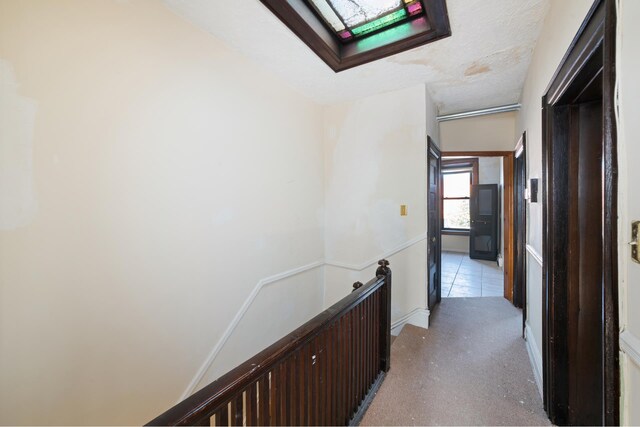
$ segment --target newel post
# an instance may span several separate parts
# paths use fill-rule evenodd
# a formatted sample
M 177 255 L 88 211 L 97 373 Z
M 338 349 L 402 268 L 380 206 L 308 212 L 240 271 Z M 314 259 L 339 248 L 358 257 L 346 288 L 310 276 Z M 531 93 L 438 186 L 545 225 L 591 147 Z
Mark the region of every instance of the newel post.
M 384 372 L 388 372 L 390 368 L 390 354 L 391 336 L 390 332 L 391 328 L 391 291 L 392 275 L 391 270 L 389 267 L 389 261 L 385 259 L 378 261 L 379 266 L 376 271 L 376 277 L 385 276 L 385 282 L 382 288 L 382 296 L 380 310 L 380 323 L 379 327 L 380 347 L 380 358 L 381 368 Z

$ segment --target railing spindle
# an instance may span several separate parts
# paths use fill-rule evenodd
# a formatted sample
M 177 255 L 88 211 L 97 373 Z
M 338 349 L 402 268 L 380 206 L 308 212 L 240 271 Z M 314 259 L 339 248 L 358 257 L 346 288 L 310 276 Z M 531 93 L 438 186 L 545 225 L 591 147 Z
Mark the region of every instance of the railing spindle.
M 287 401 L 289 412 L 289 425 L 298 425 L 300 424 L 297 419 L 298 399 L 297 390 L 298 383 L 297 372 L 297 363 L 298 355 L 296 353 L 290 357 L 287 367 L 288 384 L 287 391 Z
M 242 394 L 240 394 L 230 401 L 230 407 L 231 405 L 230 414 L 231 426 L 243 426 L 243 398 Z
M 320 387 L 318 383 L 320 376 L 320 365 L 318 362 L 318 355 L 320 336 L 314 338 L 311 348 L 311 419 L 311 425 L 320 425 L 320 418 L 318 405 L 320 398 L 318 391 Z
M 271 424 L 270 415 L 270 398 L 269 377 L 268 373 L 260 378 L 258 385 L 258 399 L 259 403 L 258 408 L 258 425 L 267 426 Z
M 215 415 L 216 420 L 216 424 L 217 426 L 221 426 L 228 427 L 229 425 L 229 421 L 228 404 L 226 404 L 218 410 Z
M 245 394 L 246 424 L 248 426 L 258 426 L 257 417 L 257 398 L 256 400 L 257 393 L 257 389 L 258 385 L 254 383 L 246 389 Z

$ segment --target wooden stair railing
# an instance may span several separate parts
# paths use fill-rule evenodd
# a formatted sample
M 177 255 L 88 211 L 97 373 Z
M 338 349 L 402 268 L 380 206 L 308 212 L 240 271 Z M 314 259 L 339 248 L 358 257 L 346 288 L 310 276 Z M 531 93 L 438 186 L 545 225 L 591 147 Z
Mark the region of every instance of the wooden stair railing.
M 390 367 L 390 350 L 391 272 L 388 261 L 381 260 L 374 279 L 363 285 L 357 281 L 352 293 L 291 333 L 148 423 L 147 425 L 249 426 L 262 425 L 358 425 Z

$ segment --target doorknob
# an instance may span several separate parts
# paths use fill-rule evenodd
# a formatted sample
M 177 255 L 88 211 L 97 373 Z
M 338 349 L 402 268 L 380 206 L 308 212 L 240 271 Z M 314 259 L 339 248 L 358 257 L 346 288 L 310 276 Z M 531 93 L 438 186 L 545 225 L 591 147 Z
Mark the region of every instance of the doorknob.
M 432 237 L 431 240 L 431 242 L 436 242 L 436 237 Z

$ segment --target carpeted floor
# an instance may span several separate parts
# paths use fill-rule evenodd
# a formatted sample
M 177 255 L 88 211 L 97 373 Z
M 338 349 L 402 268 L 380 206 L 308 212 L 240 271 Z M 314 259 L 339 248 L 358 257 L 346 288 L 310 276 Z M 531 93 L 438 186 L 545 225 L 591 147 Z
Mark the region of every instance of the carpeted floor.
M 501 297 L 480 298 L 444 298 L 431 314 L 431 324 L 428 330 L 409 325 L 405 326 L 391 347 L 391 369 L 360 425 L 549 425 L 534 378 L 524 341 L 521 336 L 522 313 Z

